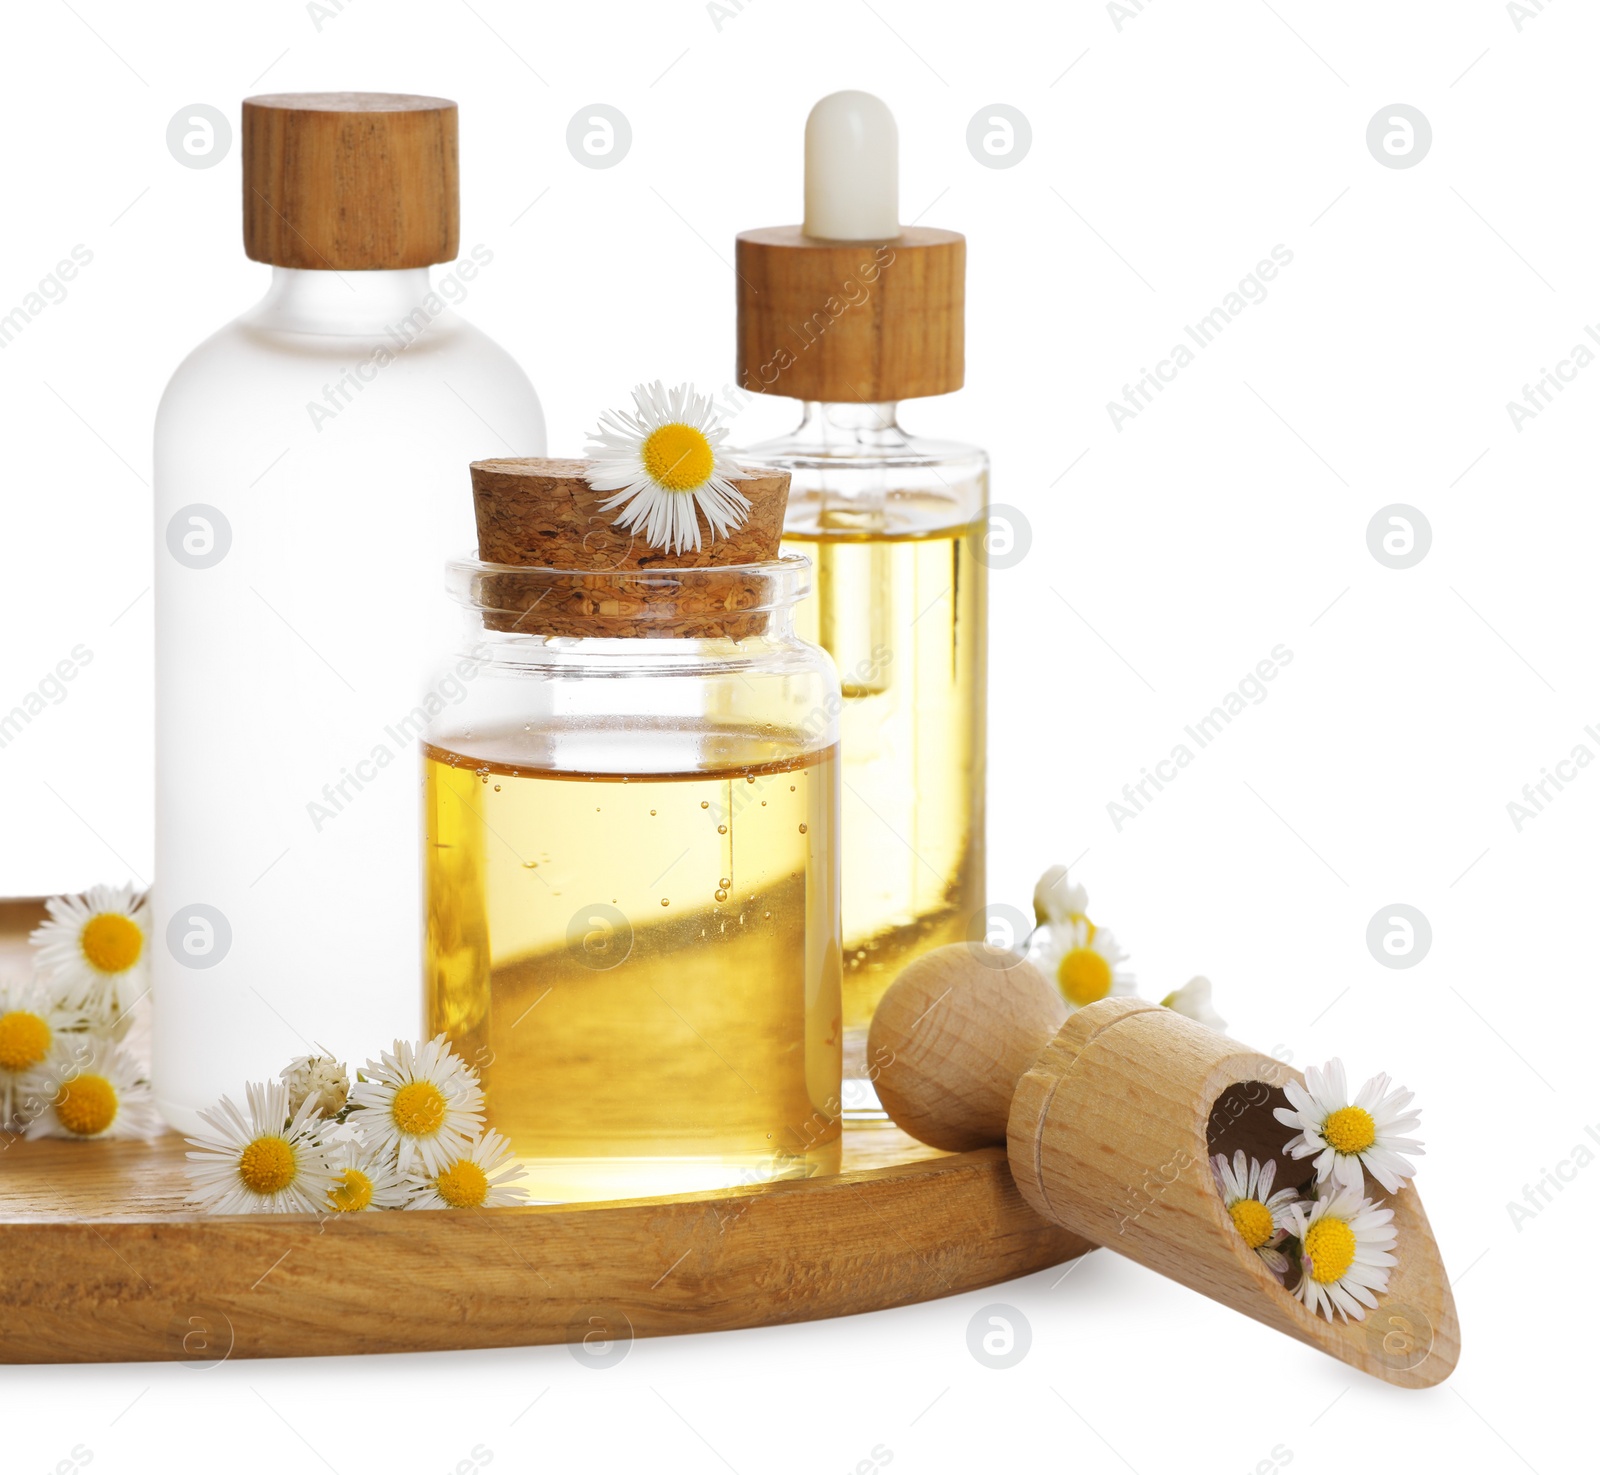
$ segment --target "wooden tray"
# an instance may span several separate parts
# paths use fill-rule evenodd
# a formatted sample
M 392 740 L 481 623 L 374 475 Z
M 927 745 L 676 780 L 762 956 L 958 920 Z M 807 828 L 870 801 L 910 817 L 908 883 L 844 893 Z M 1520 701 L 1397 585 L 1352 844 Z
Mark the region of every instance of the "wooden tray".
M 857 1313 L 959 1293 L 1056 1265 L 1092 1247 L 1034 1214 L 1013 1186 L 1003 1148 L 939 1155 L 887 1127 L 847 1132 L 846 1170 L 837 1176 L 704 1194 L 575 1206 L 332 1216 L 197 1216 L 183 1212 L 182 1140 L 172 1135 L 152 1144 L 23 1141 L 0 1155 L 0 1362 L 71 1362 L 316 1355 L 508 1346 L 723 1330 Z
M 1093 1246 L 1037 1216 L 1016 1191 L 1001 1147 L 943 1155 L 886 1126 L 846 1132 L 845 1170 L 836 1176 L 700 1194 L 571 1206 L 330 1216 L 198 1216 L 184 1211 L 183 1142 L 172 1134 L 154 1143 L 23 1141 L 0 1152 L 0 1363 L 186 1360 L 456 1349 L 584 1341 L 593 1352 L 638 1337 L 739 1328 L 852 1314 L 965 1292 L 1053 1266 Z M 0 903 L 0 956 L 35 909 Z

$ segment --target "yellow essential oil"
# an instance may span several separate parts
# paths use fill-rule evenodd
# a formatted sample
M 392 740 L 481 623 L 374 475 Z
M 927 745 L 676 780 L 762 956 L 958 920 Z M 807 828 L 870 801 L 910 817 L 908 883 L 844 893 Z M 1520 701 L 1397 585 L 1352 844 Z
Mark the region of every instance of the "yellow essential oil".
M 843 998 L 847 1039 L 860 1055 L 871 1015 L 886 988 L 909 960 L 937 946 L 966 939 L 984 905 L 984 784 L 987 567 L 974 551 L 981 546 L 982 524 L 888 532 L 860 526 L 861 519 L 824 512 L 811 526 L 786 530 L 784 546 L 814 560 L 813 594 L 796 609 L 796 631 L 831 653 L 841 680 Z M 847 1048 L 846 1076 L 869 1073 Z
M 837 1171 L 840 1159 L 838 1086 L 842 1037 L 836 875 L 837 748 L 799 755 L 761 730 L 634 722 L 622 730 L 573 736 L 516 728 L 425 746 L 426 1004 L 429 1032 L 444 1031 L 484 1076 L 489 1124 L 507 1135 L 537 1200 L 598 1199 L 689 1191 Z
M 735 240 L 737 379 L 746 393 L 787 397 L 802 405 L 802 420 L 789 434 L 749 447 L 752 457 L 792 472 L 783 546 L 815 559 L 814 593 L 796 612 L 797 628 L 832 654 L 843 687 L 843 909 L 846 1019 L 844 1111 L 849 1122 L 885 1121 L 872 1083 L 883 1062 L 866 1059 L 867 1026 L 882 993 L 905 963 L 940 944 L 990 936 L 984 913 L 985 640 L 987 568 L 1013 566 L 1027 551 L 1026 528 L 1011 551 L 997 550 L 989 530 L 1000 520 L 988 501 L 988 457 L 980 448 L 913 434 L 898 423 L 899 402 L 952 394 L 964 386 L 966 241 L 958 232 L 898 220 L 898 130 L 886 104 L 867 93 L 848 89 L 819 99 L 806 121 L 803 224 L 743 231 Z

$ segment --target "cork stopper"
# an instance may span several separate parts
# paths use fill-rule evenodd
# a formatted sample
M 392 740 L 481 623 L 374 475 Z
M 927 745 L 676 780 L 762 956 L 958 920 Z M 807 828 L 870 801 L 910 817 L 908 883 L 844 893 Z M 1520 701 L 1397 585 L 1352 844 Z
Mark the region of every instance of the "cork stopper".
M 486 624 L 493 629 L 569 637 L 743 639 L 763 632 L 768 620 L 764 605 L 770 580 L 749 567 L 777 560 L 790 482 L 789 473 L 774 468 L 740 467 L 749 474 L 734 484 L 752 506 L 743 525 L 719 539 L 701 516 L 701 549 L 675 554 L 648 545 L 642 536 L 616 526 L 619 510 L 600 510 L 613 493 L 595 491 L 584 477 L 593 463 L 582 459 L 519 458 L 478 461 L 470 465 L 481 561 L 504 569 L 486 571 L 480 584 Z M 672 570 L 710 570 L 730 568 L 727 579 L 671 579 Z M 510 569 L 562 571 L 559 577 L 511 573 Z
M 905 226 L 896 237 L 875 241 L 834 241 L 808 237 L 798 225 L 746 231 L 736 238 L 738 382 L 745 390 L 805 400 L 852 403 L 892 401 L 954 392 L 964 384 L 964 297 L 966 242 L 959 232 Z
M 243 101 L 242 140 L 245 253 L 252 259 L 281 267 L 338 271 L 418 268 L 455 259 L 459 242 L 458 121 L 456 103 L 441 98 L 377 93 L 305 93 L 256 96 Z

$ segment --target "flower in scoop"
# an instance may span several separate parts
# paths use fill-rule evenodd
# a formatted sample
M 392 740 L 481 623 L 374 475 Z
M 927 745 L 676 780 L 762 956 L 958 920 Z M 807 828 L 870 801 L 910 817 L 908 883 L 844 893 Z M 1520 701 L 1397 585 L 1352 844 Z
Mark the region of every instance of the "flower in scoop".
M 1294 1292 L 1308 1308 L 1333 1320 L 1336 1310 L 1344 1319 L 1364 1320 L 1365 1310 L 1377 1306 L 1376 1293 L 1386 1291 L 1390 1269 L 1398 1263 L 1392 1252 L 1398 1236 L 1392 1224 L 1393 1210 L 1374 1206 L 1358 1189 L 1345 1188 L 1309 1203 L 1300 1202 L 1289 1206 L 1293 1232 L 1301 1244 L 1301 1278 Z
M 1390 1078 L 1384 1073 L 1370 1079 L 1352 1099 L 1348 1091 L 1343 1063 L 1334 1058 L 1321 1069 L 1308 1068 L 1305 1087 L 1290 1079 L 1282 1088 L 1291 1106 L 1274 1108 L 1277 1121 L 1300 1132 L 1282 1149 L 1296 1159 L 1315 1156 L 1318 1182 L 1331 1178 L 1342 1187 L 1362 1189 L 1364 1169 L 1388 1192 L 1397 1192 L 1416 1172 L 1406 1153 L 1422 1154 L 1423 1144 L 1405 1135 L 1419 1125 L 1421 1114 L 1407 1109 L 1414 1095 L 1408 1090 L 1390 1091 Z
M 1264 1164 L 1237 1150 L 1231 1165 L 1223 1153 L 1212 1158 L 1213 1172 L 1225 1206 L 1235 1227 L 1245 1242 L 1271 1270 L 1281 1277 L 1289 1269 L 1289 1261 L 1278 1247 L 1284 1242 L 1293 1221 L 1289 1208 L 1300 1197 L 1292 1187 L 1272 1191 L 1277 1164 L 1269 1158 Z

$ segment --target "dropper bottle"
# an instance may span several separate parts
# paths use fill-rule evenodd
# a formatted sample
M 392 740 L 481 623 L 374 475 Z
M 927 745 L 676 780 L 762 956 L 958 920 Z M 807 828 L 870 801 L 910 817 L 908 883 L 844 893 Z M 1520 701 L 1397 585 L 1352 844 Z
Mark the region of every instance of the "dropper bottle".
M 797 611 L 797 629 L 832 654 L 842 683 L 842 858 L 846 1120 L 882 1121 L 866 1050 L 866 1030 L 879 998 L 906 962 L 935 947 L 983 933 L 987 572 L 982 555 L 989 460 L 980 448 L 911 435 L 897 423 L 898 401 L 950 393 L 963 386 L 965 238 L 958 233 L 898 223 L 898 131 L 886 104 L 868 93 L 845 90 L 818 101 L 805 125 L 805 223 L 746 232 L 737 237 L 738 382 L 748 391 L 802 400 L 802 422 L 791 435 L 749 449 L 752 456 L 792 471 L 784 547 L 814 560 L 814 593 Z

